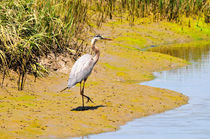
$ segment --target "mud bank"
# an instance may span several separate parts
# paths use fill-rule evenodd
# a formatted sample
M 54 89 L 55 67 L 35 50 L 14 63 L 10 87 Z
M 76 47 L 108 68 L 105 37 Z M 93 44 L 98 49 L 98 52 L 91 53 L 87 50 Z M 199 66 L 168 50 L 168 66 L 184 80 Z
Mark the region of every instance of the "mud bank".
M 153 52 L 144 52 L 138 50 L 156 42 L 160 42 L 154 39 L 158 34 L 147 36 L 147 32 L 150 28 L 146 24 L 143 31 L 133 30 L 127 24 L 121 29 L 121 33 L 125 35 L 129 31 L 126 36 L 120 35 L 118 30 L 109 25 L 106 26 L 100 31 L 107 35 L 112 34 L 114 41 L 110 42 L 98 42 L 97 45 L 101 51 L 101 56 L 98 63 L 88 80 L 86 85 L 85 94 L 91 98 L 95 103 L 86 103 L 85 111 L 81 109 L 81 97 L 79 93 L 79 87 L 77 86 L 70 90 L 60 93 L 56 93 L 65 87 L 68 79 L 68 73 L 51 73 L 49 77 L 38 79 L 35 83 L 30 76 L 27 79 L 27 84 L 24 91 L 17 91 L 15 78 L 11 76 L 6 82 L 6 87 L 0 89 L 0 124 L 1 122 L 0 133 L 1 137 L 6 138 L 13 138 L 17 137 L 22 138 L 52 138 L 73 137 L 117 130 L 120 126 L 133 119 L 161 112 L 178 107 L 187 103 L 188 98 L 180 93 L 169 90 L 140 85 L 137 83 L 153 79 L 152 72 L 156 71 L 167 70 L 180 67 L 190 63 L 181 59 L 166 55 Z M 178 36 L 183 34 L 175 33 L 178 35 L 171 39 L 165 40 L 163 38 L 168 38 L 167 35 L 162 35 L 162 42 L 190 41 L 189 36 L 180 40 Z M 165 31 L 159 28 L 160 24 L 154 22 L 153 31 L 161 32 L 161 34 L 168 33 L 173 35 L 174 31 L 166 29 Z M 135 27 L 138 28 L 143 28 L 143 24 Z M 72 65 L 69 65 L 69 72 Z M 126 38 L 132 38 L 126 40 Z

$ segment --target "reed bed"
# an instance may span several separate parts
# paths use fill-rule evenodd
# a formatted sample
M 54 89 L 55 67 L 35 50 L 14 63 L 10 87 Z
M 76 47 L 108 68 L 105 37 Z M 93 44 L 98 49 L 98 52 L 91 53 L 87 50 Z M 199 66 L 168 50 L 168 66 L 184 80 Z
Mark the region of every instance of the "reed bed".
M 3 74 L 2 86 L 6 75 L 8 75 L 10 70 L 15 71 L 18 75 L 18 80 L 17 82 L 19 91 L 23 89 L 25 80 L 28 73 L 32 74 L 36 77 L 42 76 L 48 72 L 46 68 L 39 64 L 39 61 L 42 56 L 46 56 L 50 53 L 56 54 L 61 53 L 65 51 L 71 51 L 73 49 L 77 50 L 80 35 L 83 30 L 84 23 L 86 22 L 84 17 L 86 16 L 87 10 L 87 5 L 82 4 L 81 0 L 76 1 L 54 0 L 49 1 L 33 0 L 4 0 L 0 2 L 0 62 L 1 64 L 0 69 Z
M 8 0 L 1 0 L 0 3 L 0 71 L 3 73 L 1 85 L 3 86 L 4 80 L 11 70 L 15 71 L 19 77 L 17 82 L 19 91 L 23 89 L 25 80 L 27 74 L 32 74 L 36 77 L 40 77 L 48 73 L 47 69 L 39 63 L 41 57 L 46 56 L 50 53 L 57 55 L 60 53 L 76 51 L 75 55 L 72 54 L 72 57 L 75 61 L 79 55 L 84 51 L 83 47 L 86 46 L 84 42 L 84 33 L 89 31 L 94 23 L 99 26 L 107 19 L 112 19 L 115 17 L 119 17 L 128 20 L 132 23 L 136 20 L 134 19 L 153 15 L 154 18 L 159 20 L 164 19 L 171 21 L 177 21 L 183 14 L 187 16 L 195 15 L 198 16 L 204 16 L 206 22 L 209 22 L 209 0 Z
M 179 20 L 179 17 L 184 15 L 189 16 L 195 15 L 198 16 L 204 16 L 206 20 L 206 22 L 209 22 L 209 14 L 210 6 L 209 8 L 210 1 L 206 0 L 103 0 L 105 1 L 98 0 L 96 3 L 96 8 L 97 6 L 102 22 L 104 17 L 108 17 L 111 19 L 115 16 L 120 16 L 121 18 L 125 18 L 131 22 L 132 23 L 137 18 L 145 17 L 149 16 L 153 16 L 155 20 L 159 20 L 166 19 L 170 21 L 175 21 Z

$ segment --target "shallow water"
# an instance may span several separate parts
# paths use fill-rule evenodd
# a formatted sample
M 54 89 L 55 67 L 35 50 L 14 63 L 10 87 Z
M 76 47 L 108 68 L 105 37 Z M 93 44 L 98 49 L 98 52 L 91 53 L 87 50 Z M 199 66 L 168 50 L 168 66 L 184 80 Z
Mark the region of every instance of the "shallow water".
M 147 85 L 161 88 L 165 88 L 177 91 L 189 96 L 189 104 L 180 107 L 163 113 L 149 116 L 134 120 L 121 127 L 118 131 L 114 132 L 104 133 L 96 135 L 91 135 L 84 138 L 94 139 L 121 138 L 155 139 L 159 138 L 162 139 L 203 139 L 210 139 L 210 45 L 208 44 L 202 45 L 202 43 L 199 43 L 186 48 L 185 44 L 179 44 L 179 46 L 156 48 L 150 50 L 154 51 L 158 51 L 162 53 L 166 53 L 178 57 L 183 58 L 191 62 L 192 64 L 185 67 L 173 70 L 154 73 L 157 78 L 151 81 L 147 82 L 141 83 L 143 85 Z

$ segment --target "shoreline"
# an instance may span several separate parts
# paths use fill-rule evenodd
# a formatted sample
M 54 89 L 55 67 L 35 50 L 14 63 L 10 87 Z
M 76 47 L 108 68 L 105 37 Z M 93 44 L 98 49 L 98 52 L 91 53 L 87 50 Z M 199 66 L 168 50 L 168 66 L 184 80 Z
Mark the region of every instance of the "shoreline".
M 80 111 L 81 101 L 81 97 L 79 94 L 79 87 L 77 86 L 72 89 L 60 94 L 55 93 L 60 89 L 56 89 L 59 83 L 61 88 L 67 83 L 62 79 L 67 79 L 68 75 L 64 74 L 62 78 L 58 79 L 59 74 L 43 79 L 38 80 L 33 86 L 36 88 L 39 86 L 38 90 L 31 90 L 31 86 L 27 84 L 27 89 L 18 93 L 15 89 L 8 90 L 10 99 L 16 109 L 10 109 L 13 116 L 11 116 L 12 124 L 10 120 L 6 121 L 6 117 L 9 114 L 5 112 L 5 118 L 4 122 L 6 123 L 4 132 L 1 131 L 2 135 L 7 135 L 4 137 L 9 137 L 10 135 L 31 138 L 35 136 L 47 138 L 54 137 L 58 138 L 61 137 L 73 137 L 84 136 L 90 134 L 95 134 L 105 132 L 114 131 L 127 122 L 137 118 L 166 111 L 180 106 L 187 103 L 188 99 L 187 97 L 179 93 L 165 89 L 162 89 L 146 86 L 136 84 L 138 78 L 142 77 L 150 79 L 152 76 L 146 74 L 138 74 L 135 70 L 131 70 L 127 73 L 123 73 L 123 67 L 119 68 L 115 68 L 115 66 L 107 66 L 100 62 L 98 64 L 87 82 L 85 94 L 92 98 L 95 103 L 85 103 L 85 106 L 88 106 L 88 110 L 84 111 Z M 171 68 L 171 64 L 176 64 L 168 59 L 168 63 L 164 61 L 165 65 L 164 69 Z M 175 58 L 169 57 L 180 62 L 177 66 L 183 66 L 182 60 Z M 165 55 L 157 54 L 158 56 L 163 57 L 161 61 L 165 59 Z M 16 132 L 8 132 L 8 128 L 12 131 L 16 130 Z M 120 78 L 114 75 L 120 75 Z M 14 123 L 17 124 L 14 129 Z M 45 92 L 40 91 L 45 89 Z M 133 78 L 135 80 L 129 80 Z M 3 94 L 4 97 L 7 94 Z
M 8 138 L 19 137 L 32 138 L 36 137 L 41 138 L 49 138 L 53 137 L 57 138 L 76 137 L 105 132 L 114 131 L 118 129 L 127 122 L 134 119 L 162 112 L 187 104 L 189 98 L 180 93 L 174 91 L 136 84 L 145 81 L 152 80 L 154 77 L 151 72 L 158 71 L 168 70 L 184 66 L 190 63 L 181 59 L 166 55 L 153 52 L 143 51 L 137 51 L 132 48 L 133 43 L 141 44 L 139 42 L 133 41 L 125 43 L 118 37 L 119 33 L 112 29 L 107 30 L 106 26 L 101 32 L 105 34 L 112 34 L 115 40 L 109 43 L 99 42 L 97 45 L 101 51 L 101 56 L 92 73 L 86 83 L 85 94 L 92 98 L 95 103 L 85 103 L 85 106 L 88 106 L 86 111 L 80 111 L 81 101 L 81 97 L 79 93 L 79 87 L 77 86 L 63 93 L 56 93 L 65 87 L 68 79 L 68 74 L 72 65 L 69 66 L 69 71 L 66 73 L 53 73 L 48 77 L 39 79 L 34 83 L 32 77 L 28 75 L 26 87 L 24 91 L 17 91 L 17 88 L 11 87 L 16 85 L 14 80 L 6 80 L 7 87 L 0 89 L 1 94 L 0 98 L 2 103 L 0 104 L 1 108 L 1 117 L 0 121 L 1 125 L 0 132 L 3 137 Z M 127 32 L 130 28 L 130 27 L 125 30 L 121 30 L 121 32 Z M 126 46 L 122 45 L 121 42 L 122 41 Z

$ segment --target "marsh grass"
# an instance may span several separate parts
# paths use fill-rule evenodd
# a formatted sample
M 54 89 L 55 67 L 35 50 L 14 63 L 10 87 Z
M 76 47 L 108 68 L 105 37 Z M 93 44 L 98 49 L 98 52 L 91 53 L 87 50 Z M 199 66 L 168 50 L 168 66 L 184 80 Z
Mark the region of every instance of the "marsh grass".
M 113 19 L 113 17 L 119 17 L 123 20 L 129 20 L 131 24 L 134 23 L 135 19 L 152 15 L 156 21 L 157 20 L 166 19 L 170 21 L 174 20 L 177 21 L 181 15 L 185 14 L 187 16 L 194 15 L 201 16 L 205 16 L 205 21 L 209 23 L 209 8 L 207 0 L 130 0 L 8 0 L 1 0 L 0 4 L 0 70 L 3 73 L 1 85 L 3 85 L 5 77 L 9 75 L 9 71 L 12 70 L 16 72 L 18 76 L 18 80 L 17 82 L 19 91 L 23 89 L 25 80 L 27 74 L 33 74 L 36 78 L 48 73 L 47 69 L 39 63 L 41 57 L 46 56 L 50 53 L 54 53 L 55 55 L 66 52 L 72 54 L 72 59 L 76 60 L 85 50 L 86 44 L 84 40 L 84 33 L 89 31 L 95 23 L 98 27 L 107 19 Z M 75 54 L 72 53 L 74 50 Z
M 98 9 L 103 9 L 104 12 L 111 20 L 114 14 L 115 15 L 122 16 L 122 18 L 127 18 L 131 23 L 134 22 L 135 18 L 139 18 L 144 17 L 151 15 L 154 16 L 154 20 L 159 20 L 166 19 L 170 21 L 175 20 L 179 20 L 180 15 L 184 15 L 188 16 L 193 15 L 205 16 L 206 21 L 209 20 L 209 1 L 207 0 L 108 0 L 104 1 L 100 1 L 97 3 L 97 7 L 101 7 Z M 127 15 L 126 17 L 124 16 Z
M 87 10 L 86 5 L 82 4 L 81 1 L 66 1 L 62 0 L 58 1 L 54 0 L 49 1 L 33 0 L 12 0 L 10 1 L 4 0 L 0 2 L 0 55 L 1 71 L 3 74 L 2 85 L 3 85 L 5 76 L 9 74 L 9 70 L 14 70 L 18 75 L 18 80 L 17 82 L 19 91 L 23 89 L 25 80 L 28 73 L 32 74 L 36 77 L 42 76 L 49 71 L 39 64 L 39 59 L 43 56 L 47 56 L 51 51 L 55 54 L 61 53 L 68 50 L 76 49 L 78 54 L 80 49 L 81 45 L 78 45 L 79 36 L 83 28 L 83 23 L 85 22 L 86 10 Z

